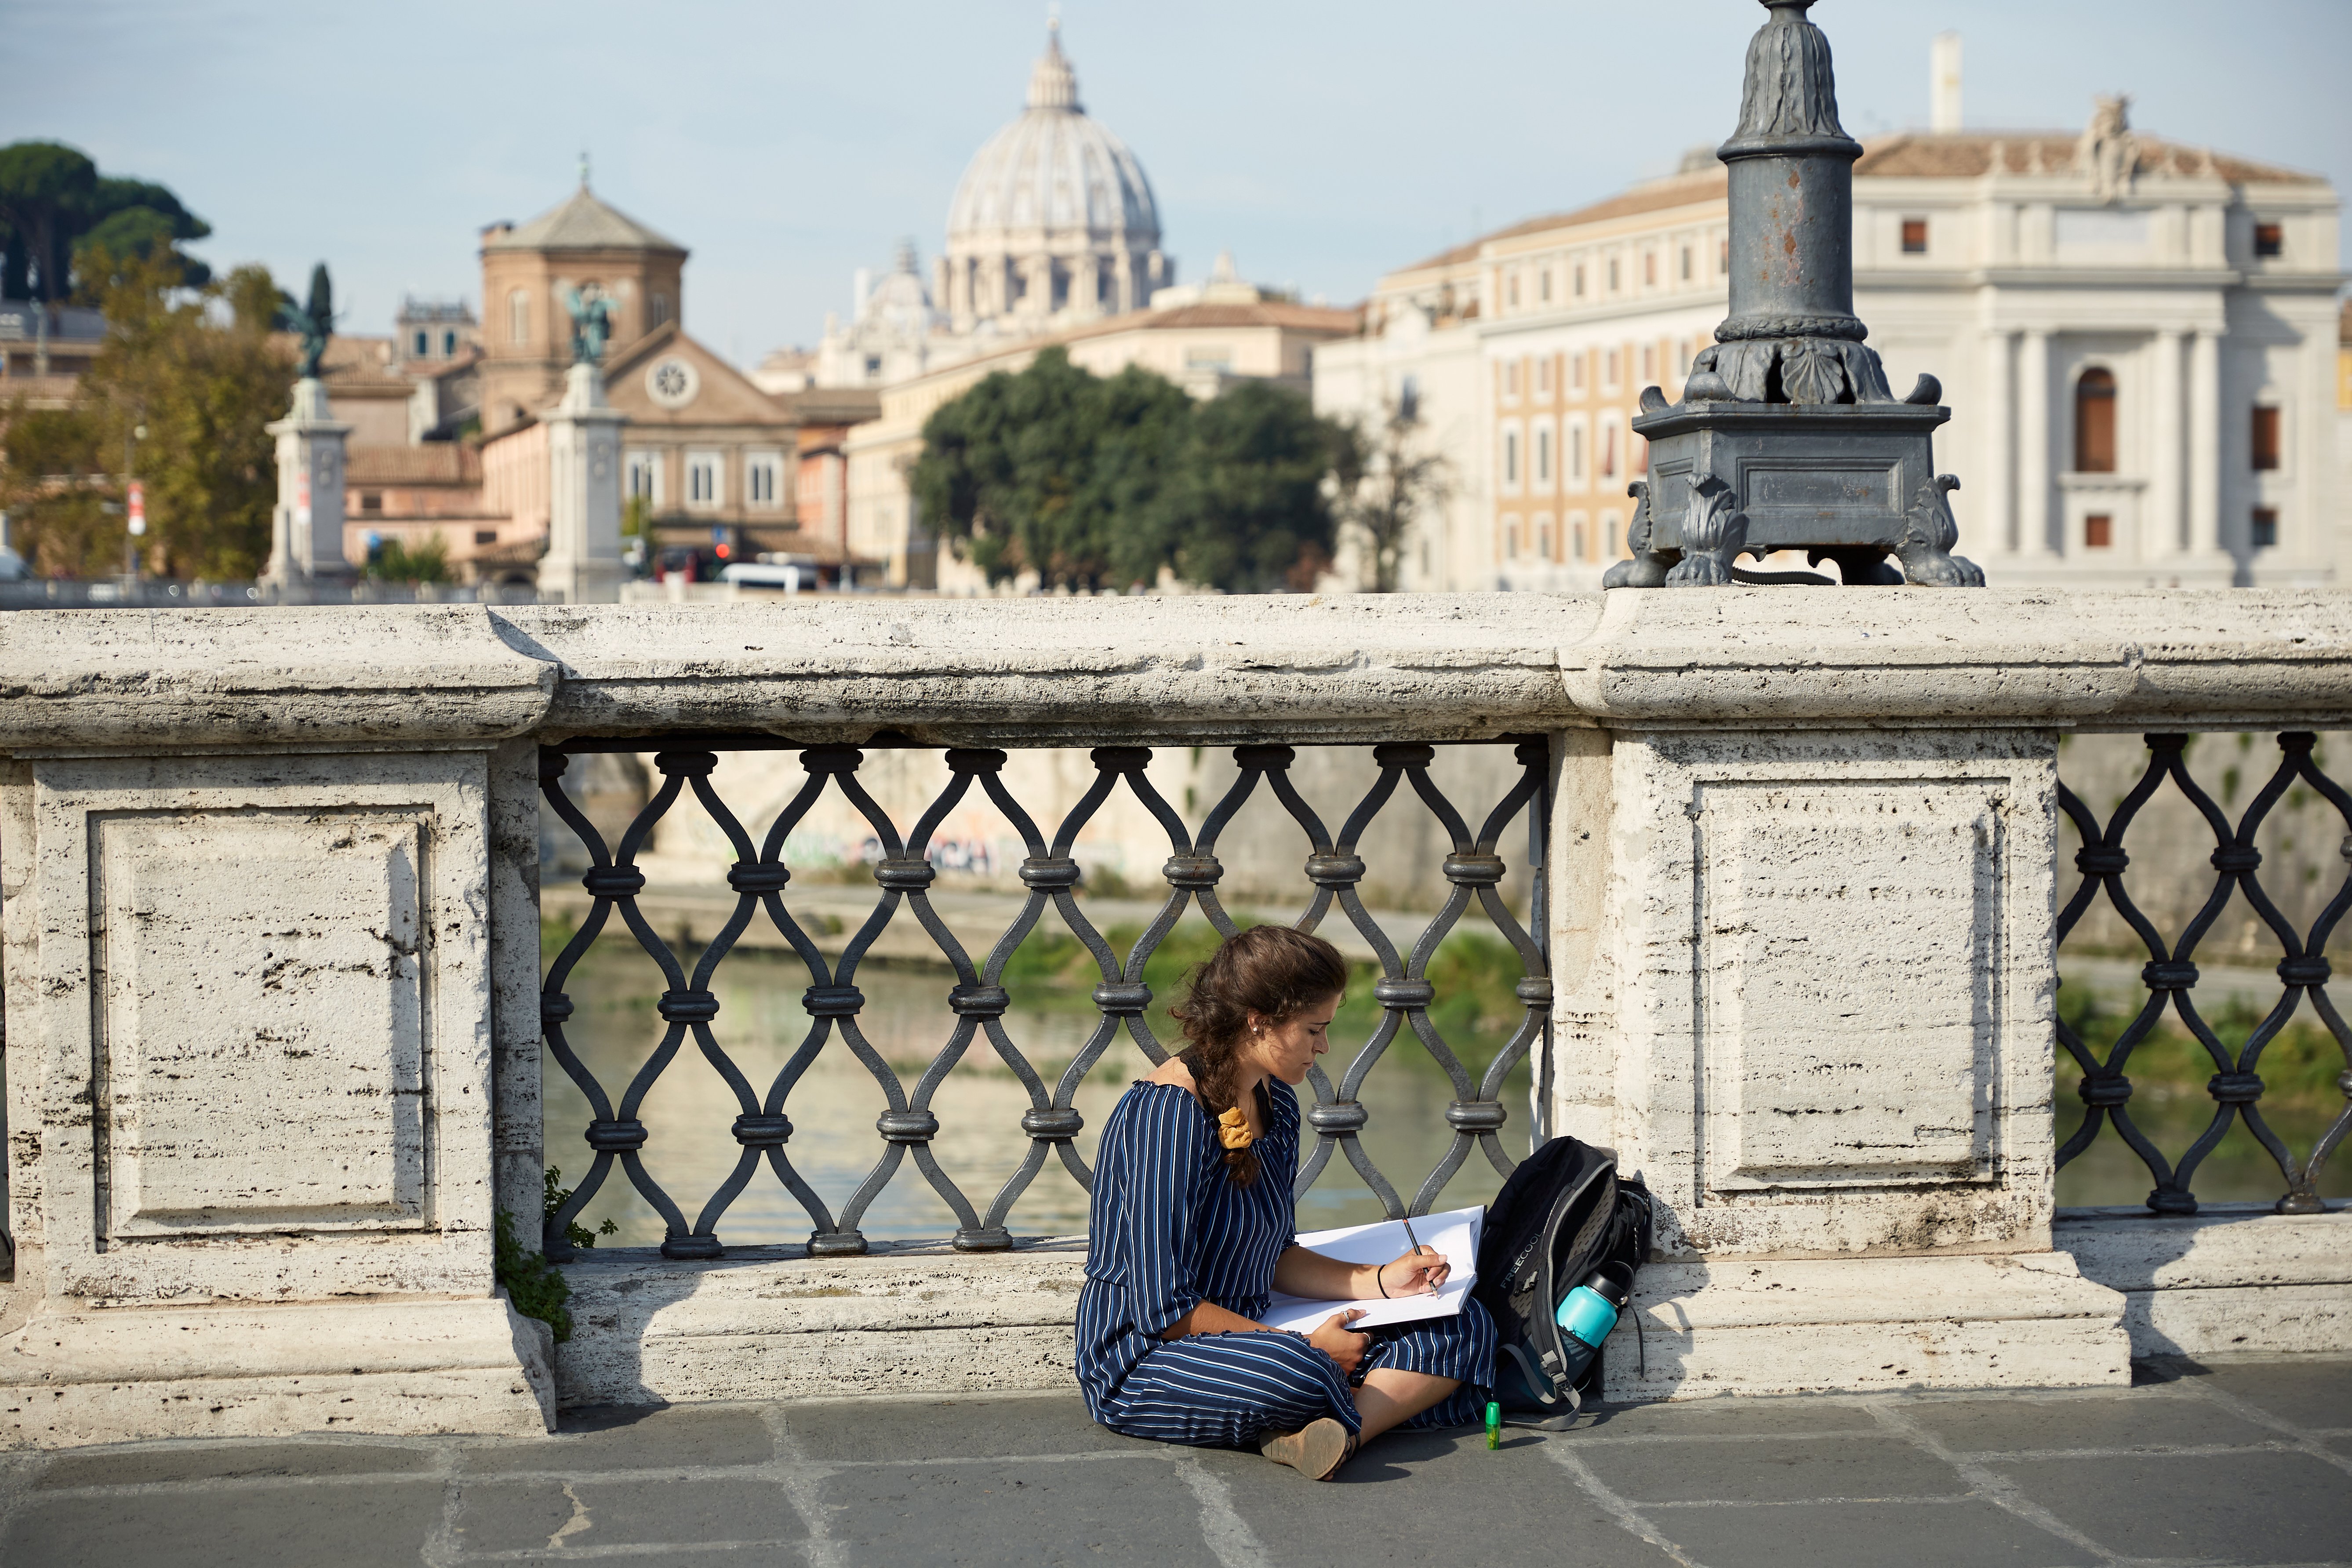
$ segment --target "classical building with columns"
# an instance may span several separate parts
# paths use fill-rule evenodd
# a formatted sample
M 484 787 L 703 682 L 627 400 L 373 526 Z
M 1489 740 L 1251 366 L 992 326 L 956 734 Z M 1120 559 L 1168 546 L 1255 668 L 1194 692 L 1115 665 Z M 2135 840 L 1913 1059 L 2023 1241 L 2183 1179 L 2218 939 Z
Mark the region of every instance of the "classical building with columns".
M 2116 99 L 2082 132 L 1915 131 L 1869 140 L 1853 182 L 1856 306 L 1897 390 L 1932 372 L 1954 417 L 1937 436 L 1937 466 L 1959 476 L 1960 548 L 1999 585 L 2301 585 L 2334 580 L 2341 546 L 2336 442 L 2339 197 L 2323 178 L 2135 131 Z M 1580 210 L 1516 225 L 1383 277 L 1368 306 L 1366 337 L 1318 352 L 1317 400 L 1326 413 L 1370 412 L 1414 388 L 1430 439 L 1449 455 L 1454 499 L 1406 557 L 1406 587 L 1591 587 L 1624 550 L 1628 483 L 1644 474 L 1647 455 L 1629 424 L 1647 384 L 1673 396 L 1727 308 L 1725 172 L 1709 150 L 1698 150 L 1677 172 Z

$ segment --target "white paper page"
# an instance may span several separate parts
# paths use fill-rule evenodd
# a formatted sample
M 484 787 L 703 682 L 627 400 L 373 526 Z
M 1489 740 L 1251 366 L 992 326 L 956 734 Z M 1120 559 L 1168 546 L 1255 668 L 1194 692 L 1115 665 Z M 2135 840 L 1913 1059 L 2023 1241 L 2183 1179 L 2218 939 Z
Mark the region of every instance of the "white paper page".
M 1272 1328 L 1309 1333 L 1334 1313 L 1359 1307 L 1367 1314 L 1353 1324 L 1356 1330 L 1457 1314 L 1475 1281 L 1475 1259 L 1485 1209 L 1475 1207 L 1415 1218 L 1413 1227 L 1423 1244 L 1442 1253 L 1453 1266 L 1449 1281 L 1438 1292 L 1391 1299 L 1373 1298 L 1350 1301 L 1304 1299 L 1276 1292 L 1271 1297 L 1266 1322 Z M 1356 1264 L 1383 1263 L 1403 1256 L 1412 1247 L 1401 1221 L 1385 1221 L 1299 1235 L 1297 1244 L 1326 1256 Z

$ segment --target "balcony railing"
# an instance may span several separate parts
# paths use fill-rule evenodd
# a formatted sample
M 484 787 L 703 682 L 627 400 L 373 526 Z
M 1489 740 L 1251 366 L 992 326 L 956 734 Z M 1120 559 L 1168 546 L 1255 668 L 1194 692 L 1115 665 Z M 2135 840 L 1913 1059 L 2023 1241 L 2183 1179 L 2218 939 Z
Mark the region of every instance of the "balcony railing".
M 812 1254 L 859 1254 L 867 1249 L 860 1220 L 908 1159 L 957 1218 L 953 1246 L 967 1252 L 1010 1248 L 1020 1201 L 1050 1157 L 1090 1191 L 1092 1176 L 1074 1142 L 1085 1124 L 1073 1101 L 1082 1082 L 1122 1031 L 1154 1063 L 1168 1054 L 1152 1024 L 1145 967 L 1192 904 L 1222 936 L 1237 928 L 1219 897 L 1218 840 L 1254 793 L 1267 790 L 1306 838 L 1299 929 L 1314 931 L 1337 907 L 1377 957 L 1381 1022 L 1335 1082 L 1318 1065 L 1305 1117 L 1316 1139 L 1296 1178 L 1303 1194 L 1341 1152 L 1390 1216 L 1426 1213 L 1475 1149 L 1506 1175 L 1504 1083 L 1549 1029 L 1551 988 L 1543 941 L 1545 849 L 1550 810 L 1546 741 L 1515 742 L 1518 776 L 1500 799 L 1466 816 L 1431 778 L 1434 746 L 1399 742 L 1370 747 L 1379 777 L 1333 831 L 1292 782 L 1293 748 L 1263 743 L 1233 749 L 1238 776 L 1193 831 L 1149 779 L 1150 748 L 1113 745 L 1092 750 L 1095 781 L 1048 833 L 1004 782 L 1005 750 L 967 747 L 941 750 L 950 783 L 903 829 L 860 782 L 861 749 L 836 744 L 798 749 L 808 779 L 755 838 L 712 784 L 720 749 L 778 747 L 778 741 L 681 738 L 654 756 L 662 784 L 610 847 L 563 786 L 572 753 L 653 749 L 661 742 L 575 740 L 541 751 L 540 780 L 546 805 L 579 836 L 593 863 L 581 880 L 593 905 L 545 972 L 541 1009 L 548 1051 L 589 1102 L 590 1170 L 543 1233 L 550 1258 L 572 1258 L 565 1233 L 610 1177 L 614 1161 L 665 1224 L 664 1255 L 676 1260 L 719 1257 L 723 1217 L 765 1166 L 808 1215 Z M 626 1085 L 603 1083 L 566 1038 L 567 983 L 614 915 L 665 976 L 657 1042 Z M 756 919 L 770 922 L 807 969 L 807 1032 L 771 1082 L 755 1084 L 714 1034 L 713 976 Z M 740 1110 L 729 1129 L 741 1154 L 693 1218 L 649 1171 L 641 1153 L 656 1134 L 639 1117 L 647 1096 L 689 1039 L 727 1083 Z M 732 846 L 733 912 L 688 967 L 638 905 L 647 879 L 637 862 L 656 826 L 689 791 Z M 1051 906 L 1093 958 L 1097 1023 L 1066 1068 L 1050 1083 L 1007 1027 L 1006 966 Z M 975 956 L 932 905 L 932 842 L 942 823 L 977 789 L 1023 841 L 1021 909 L 984 954 Z M 787 843 L 828 790 L 836 791 L 868 826 L 880 849 L 872 911 L 831 963 L 792 907 Z M 1476 1080 L 1432 1018 L 1431 959 L 1475 900 L 1518 957 L 1517 1025 Z M 982 1038 L 1026 1089 L 1026 1157 L 983 1207 L 934 1157 L 947 1075 Z M 1125 955 L 1116 951 L 1077 898 L 1083 868 L 1071 852 L 1080 832 L 1119 789 L 1129 790 L 1167 834 L 1166 899 Z M 915 920 L 955 977 L 940 1012 L 942 1044 L 910 1086 L 862 1030 L 858 969 L 891 921 Z M 794 1090 L 824 1051 L 848 1051 L 885 1097 L 874 1164 L 835 1211 L 793 1162 Z M 1450 1081 L 1450 1145 L 1406 1199 L 1363 1148 L 1362 1084 L 1408 1030 Z M 1360 899 L 1367 840 L 1382 818 L 1414 803 L 1433 816 L 1450 848 L 1441 866 L 1448 895 L 1403 952 Z M 1514 850 L 1525 850 L 1531 917 L 1523 925 L 1499 892 Z M 716 1128 L 661 1128 L 662 1137 L 709 1138 Z

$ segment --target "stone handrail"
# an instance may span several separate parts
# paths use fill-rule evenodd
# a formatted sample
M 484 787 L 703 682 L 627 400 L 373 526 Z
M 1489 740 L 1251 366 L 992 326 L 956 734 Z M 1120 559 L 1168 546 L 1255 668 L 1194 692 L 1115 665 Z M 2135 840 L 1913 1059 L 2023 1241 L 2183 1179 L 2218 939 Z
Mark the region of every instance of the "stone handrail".
M 478 607 L 19 612 L 0 620 L 0 748 L 494 740 L 687 729 L 785 733 L 804 740 L 856 739 L 887 728 L 926 741 L 1049 744 L 1076 733 L 1148 741 L 1243 740 L 1275 727 L 1294 739 L 1362 734 L 1431 740 L 1583 725 L 1698 724 L 1761 719 L 1873 726 L 1957 722 L 2095 728 L 2242 727 L 2284 720 L 2320 728 L 2352 720 L 2352 616 L 2336 591 L 1988 591 L 1962 596 L 1765 591 L 1701 594 L 1454 595 L 993 601 L 802 600 L 784 606 Z
M 1066 1380 L 1070 1258 L 1038 1263 L 997 1309 L 1004 1365 L 973 1369 L 969 1322 L 947 1331 L 923 1301 L 982 1267 L 945 1253 L 812 1260 L 789 1249 L 709 1264 L 604 1257 L 583 1277 L 580 1337 L 559 1356 L 496 1295 L 492 1214 L 535 1214 L 541 1168 L 537 749 L 555 741 L 740 737 L 993 747 L 1411 741 L 1549 736 L 1550 1124 L 1615 1149 L 1659 1196 L 1659 1253 L 1640 1284 L 1643 1370 L 1610 1361 L 1610 1387 L 1627 1394 L 2116 1382 L 2134 1354 L 2352 1346 L 2352 1237 L 2343 1212 L 2089 1222 L 2053 1213 L 2052 1027 L 2061 732 L 2352 727 L 2352 594 L 2336 591 L 1936 592 L 1726 589 L 1704 593 L 950 601 L 809 597 L 774 605 L 25 612 L 0 618 L 0 928 L 5 935 L 8 1202 L 16 1269 L 0 1303 L 16 1442 L 293 1429 L 325 1418 L 376 1430 L 530 1428 L 564 1398 L 699 1397 L 747 1386 L 864 1390 Z M 794 1303 L 843 1291 L 873 1304 L 862 1333 Z

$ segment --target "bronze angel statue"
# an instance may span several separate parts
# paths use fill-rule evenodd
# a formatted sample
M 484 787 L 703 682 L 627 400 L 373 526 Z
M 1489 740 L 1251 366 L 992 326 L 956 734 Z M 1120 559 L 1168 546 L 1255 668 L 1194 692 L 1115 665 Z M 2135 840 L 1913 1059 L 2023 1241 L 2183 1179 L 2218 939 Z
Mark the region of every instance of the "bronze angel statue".
M 299 379 L 314 379 L 333 327 L 331 287 L 327 266 L 321 261 L 313 267 L 307 307 L 298 309 L 289 297 L 282 296 L 275 323 L 279 329 L 297 333 L 301 337 L 297 367 Z

